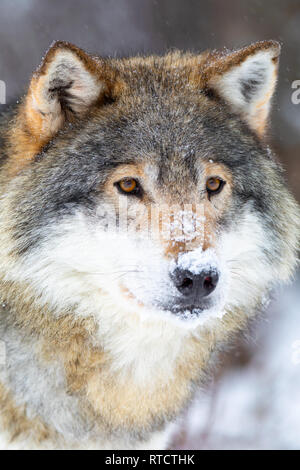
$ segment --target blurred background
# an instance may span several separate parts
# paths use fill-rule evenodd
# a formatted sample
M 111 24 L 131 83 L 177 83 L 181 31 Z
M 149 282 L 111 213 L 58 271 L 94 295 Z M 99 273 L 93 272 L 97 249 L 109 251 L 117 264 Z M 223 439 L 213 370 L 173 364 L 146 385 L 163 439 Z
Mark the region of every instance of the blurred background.
M 161 53 L 174 48 L 196 51 L 225 47 L 235 49 L 256 41 L 266 39 L 278 39 L 283 45 L 278 90 L 273 103 L 272 127 L 270 133 L 271 142 L 285 168 L 287 179 L 296 197 L 300 200 L 300 106 L 292 103 L 292 82 L 300 79 L 300 0 L 294 0 L 211 0 L 0 0 L 0 79 L 7 84 L 7 103 L 16 100 L 25 90 L 31 76 L 51 42 L 58 39 L 69 41 L 94 54 L 116 56 L 136 54 Z M 213 380 L 196 398 L 194 403 L 176 426 L 172 447 L 190 449 L 254 449 L 273 448 L 300 449 L 300 281 L 299 276 L 292 285 L 275 293 L 266 316 L 252 327 L 252 335 L 235 342 L 220 364 Z

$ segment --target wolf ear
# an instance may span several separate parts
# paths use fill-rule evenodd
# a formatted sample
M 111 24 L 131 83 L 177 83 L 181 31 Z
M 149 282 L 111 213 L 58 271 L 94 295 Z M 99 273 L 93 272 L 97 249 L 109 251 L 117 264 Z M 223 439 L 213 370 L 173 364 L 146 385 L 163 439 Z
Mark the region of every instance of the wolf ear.
M 206 84 L 207 88 L 213 90 L 229 104 L 233 110 L 241 114 L 248 124 L 261 137 L 264 133 L 270 108 L 271 99 L 276 85 L 280 47 L 279 43 L 275 41 L 265 41 L 256 43 L 238 51 L 224 55 L 217 55 L 210 63 L 205 73 L 206 77 Z
M 50 48 L 37 72 L 33 76 L 25 102 L 26 122 L 30 132 L 36 139 L 46 142 L 58 132 L 66 122 L 72 121 L 85 115 L 91 107 L 102 99 L 107 90 L 107 85 L 101 74 L 101 66 L 97 61 L 80 49 L 69 43 L 58 41 Z

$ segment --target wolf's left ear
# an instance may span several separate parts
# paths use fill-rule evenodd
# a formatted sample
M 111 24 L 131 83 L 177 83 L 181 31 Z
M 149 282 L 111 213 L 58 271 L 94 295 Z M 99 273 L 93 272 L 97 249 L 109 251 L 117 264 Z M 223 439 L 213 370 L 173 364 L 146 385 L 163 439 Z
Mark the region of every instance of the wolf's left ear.
M 280 52 L 280 44 L 275 41 L 264 41 L 256 43 L 235 52 L 223 55 L 216 55 L 209 64 L 205 72 L 206 87 L 213 90 L 229 104 L 233 110 L 241 114 L 248 124 L 261 137 L 264 133 L 270 108 L 270 104 L 277 80 L 278 64 Z
M 103 75 L 103 67 L 92 57 L 77 47 L 69 43 L 58 41 L 50 48 L 37 72 L 33 76 L 25 102 L 25 109 L 27 128 L 36 139 L 46 142 L 58 132 L 67 121 L 71 122 L 85 115 L 90 108 L 102 99 L 107 90 L 108 85 Z

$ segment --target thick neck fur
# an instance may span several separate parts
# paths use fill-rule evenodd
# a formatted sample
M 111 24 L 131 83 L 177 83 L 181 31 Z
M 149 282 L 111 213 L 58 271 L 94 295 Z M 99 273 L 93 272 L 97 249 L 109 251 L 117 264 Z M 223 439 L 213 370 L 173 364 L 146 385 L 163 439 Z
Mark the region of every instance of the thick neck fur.
M 32 441 L 42 446 L 65 447 L 78 446 L 78 439 L 82 446 L 112 446 L 135 447 L 137 440 L 145 446 L 152 434 L 161 431 L 187 404 L 193 395 L 194 385 L 203 379 L 210 355 L 220 337 L 218 325 L 209 333 L 202 330 L 201 334 L 182 333 L 177 326 L 158 325 L 134 319 L 135 327 L 129 323 L 120 327 L 110 339 L 119 347 L 119 356 L 110 352 L 101 333 L 101 326 L 97 327 L 92 317 L 75 320 L 71 313 L 54 314 L 45 306 L 41 307 L 31 298 L 26 286 L 7 283 L 1 285 L 2 307 L 0 329 L 0 337 L 6 340 L 6 365 L 1 367 L 1 383 L 0 397 L 8 396 L 11 404 L 1 409 L 2 420 L 9 423 L 11 412 L 17 417 L 9 428 L 11 437 L 23 441 L 28 438 L 28 426 Z M 237 325 L 233 317 L 228 316 L 223 322 L 227 323 L 228 330 L 222 333 L 223 340 Z M 24 425 L 28 420 L 34 424 Z

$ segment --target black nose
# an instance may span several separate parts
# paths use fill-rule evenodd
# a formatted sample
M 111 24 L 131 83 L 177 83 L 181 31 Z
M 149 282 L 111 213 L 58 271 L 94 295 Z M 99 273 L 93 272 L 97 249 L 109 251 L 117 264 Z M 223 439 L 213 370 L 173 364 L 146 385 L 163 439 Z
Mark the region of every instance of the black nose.
M 177 267 L 171 275 L 173 282 L 180 293 L 187 297 L 202 298 L 208 296 L 216 288 L 219 278 L 218 273 L 216 269 L 206 269 L 197 274 L 195 274 L 188 270 L 183 270 Z

